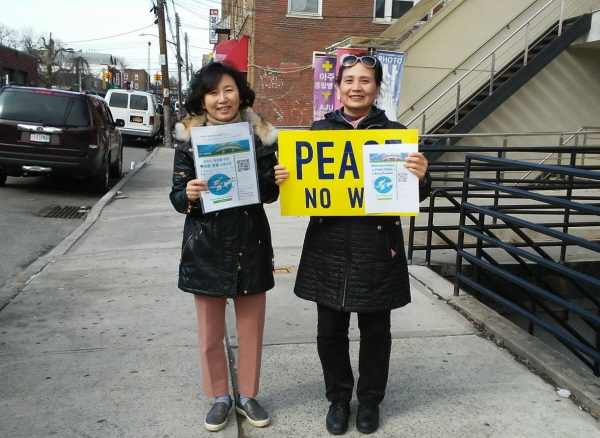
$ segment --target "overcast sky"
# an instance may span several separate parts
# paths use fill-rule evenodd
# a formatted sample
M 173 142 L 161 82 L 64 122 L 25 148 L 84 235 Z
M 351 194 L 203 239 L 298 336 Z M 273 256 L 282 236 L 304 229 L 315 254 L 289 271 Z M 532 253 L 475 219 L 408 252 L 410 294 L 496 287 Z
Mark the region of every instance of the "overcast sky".
M 128 67 L 148 69 L 148 42 L 150 42 L 150 74 L 159 71 L 159 39 L 152 36 L 138 36 L 142 33 L 158 35 L 158 27 L 154 24 L 155 16 L 149 11 L 156 0 L 88 0 L 18 0 L 8 5 L 9 0 L 1 0 L 3 4 L 0 22 L 6 27 L 16 30 L 31 29 L 35 36 L 48 36 L 51 31 L 54 39 L 62 41 L 65 46 L 78 50 L 111 54 L 120 58 L 124 58 Z M 188 58 L 196 70 L 201 66 L 202 56 L 212 50 L 213 46 L 209 44 L 208 22 L 210 9 L 220 9 L 220 0 L 165 0 L 171 25 L 167 24 L 167 40 L 176 42 L 175 13 L 179 14 L 181 22 L 180 36 L 181 42 L 181 55 L 185 60 L 184 41 L 184 33 L 188 34 Z M 176 76 L 175 52 L 174 47 L 169 44 L 169 68 L 171 76 Z

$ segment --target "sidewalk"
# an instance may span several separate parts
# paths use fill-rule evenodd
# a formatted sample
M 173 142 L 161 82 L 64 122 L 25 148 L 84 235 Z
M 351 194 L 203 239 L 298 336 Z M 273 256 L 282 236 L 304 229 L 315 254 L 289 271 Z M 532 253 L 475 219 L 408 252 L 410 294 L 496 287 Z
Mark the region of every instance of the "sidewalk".
M 260 401 L 271 415 L 271 426 L 257 430 L 232 413 L 226 428 L 216 434 L 205 431 L 202 423 L 212 401 L 203 395 L 192 296 L 177 290 L 177 270 L 184 217 L 173 210 L 168 199 L 174 150 L 158 149 L 124 183 L 121 196 L 107 195 L 85 224 L 36 266 L 41 270 L 0 313 L 0 436 L 10 438 L 55 436 L 61 438 L 214 437 L 281 438 L 330 436 L 323 425 L 328 407 L 316 347 L 316 305 L 296 298 L 292 291 L 307 218 L 280 217 L 278 203 L 266 207 L 273 233 L 277 271 L 275 290 L 269 291 Z M 450 285 L 425 268 L 412 265 L 413 303 L 392 313 L 393 343 L 388 393 L 381 407 L 381 428 L 371 436 L 376 437 L 573 437 L 600 437 L 600 423 L 569 399 L 558 396 L 555 387 L 534 373 L 505 349 L 483 336 L 455 307 L 534 365 L 540 356 L 546 373 L 563 388 L 567 387 L 598 414 L 600 391 L 592 374 L 567 365 L 559 357 L 468 297 L 452 298 Z M 236 337 L 231 306 L 228 310 L 227 332 L 235 366 Z M 347 436 L 359 438 L 352 415 Z M 350 344 L 356 366 L 357 342 Z M 352 341 L 359 335 L 353 317 Z

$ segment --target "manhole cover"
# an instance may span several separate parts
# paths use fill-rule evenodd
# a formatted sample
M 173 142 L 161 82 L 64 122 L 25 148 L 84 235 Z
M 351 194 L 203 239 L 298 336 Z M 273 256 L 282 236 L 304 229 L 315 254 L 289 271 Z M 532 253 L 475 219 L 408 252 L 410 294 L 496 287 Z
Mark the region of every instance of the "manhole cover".
M 79 219 L 84 218 L 88 214 L 91 209 L 91 206 L 50 206 L 41 211 L 38 216 L 51 218 L 72 219 Z

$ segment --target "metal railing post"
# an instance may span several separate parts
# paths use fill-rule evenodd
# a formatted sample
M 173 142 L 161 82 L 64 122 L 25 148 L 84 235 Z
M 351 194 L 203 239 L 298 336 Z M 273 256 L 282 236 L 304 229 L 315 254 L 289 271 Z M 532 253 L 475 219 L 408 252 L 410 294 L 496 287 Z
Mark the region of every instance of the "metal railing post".
M 412 260 L 414 243 L 414 238 L 415 216 L 411 216 L 410 218 L 409 233 L 409 238 L 407 252 L 407 264 L 410 265 L 412 264 Z
M 562 33 L 563 22 L 564 8 L 564 0 L 561 0 L 560 13 L 559 18 L 558 33 L 559 37 Z
M 459 114 L 460 98 L 460 94 L 461 86 L 459 82 L 457 85 L 456 105 L 455 116 L 455 124 L 458 124 Z
M 493 87 L 495 71 L 495 52 L 492 52 L 491 70 L 490 79 L 490 86 L 489 90 L 490 96 L 493 92 Z
M 524 57 L 524 65 L 526 65 L 528 61 L 529 43 L 529 21 L 526 26 L 525 40 Z

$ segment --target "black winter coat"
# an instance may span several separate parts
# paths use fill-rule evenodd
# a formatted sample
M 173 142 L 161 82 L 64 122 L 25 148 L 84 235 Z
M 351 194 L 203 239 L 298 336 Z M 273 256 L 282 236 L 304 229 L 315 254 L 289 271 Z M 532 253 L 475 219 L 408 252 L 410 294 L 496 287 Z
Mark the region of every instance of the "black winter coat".
M 306 233 L 294 291 L 297 296 L 339 311 L 352 312 L 379 312 L 401 307 L 410 302 L 409 278 L 400 218 L 392 216 L 349 216 L 339 217 L 325 216 L 321 217 L 311 217 Z M 326 114 L 325 119 L 313 123 L 310 130 L 375 129 L 406 129 L 403 125 L 387 118 L 384 111 L 374 108 L 355 128 L 343 118 L 342 109 Z M 427 199 L 431 185 L 429 175 L 426 184 L 420 187 L 420 201 Z
M 276 201 L 280 191 L 274 180 L 274 168 L 276 164 L 277 132 L 274 127 L 256 113 L 247 110 L 242 112 L 242 118 L 254 127 L 258 177 L 262 203 L 226 209 L 217 212 L 203 213 L 197 202 L 190 202 L 186 195 L 186 184 L 196 177 L 190 139 L 190 128 L 206 125 L 206 116 L 188 116 L 175 126 L 175 137 L 179 142 L 175 151 L 173 181 L 170 198 L 175 210 L 186 215 L 184 227 L 178 286 L 183 291 L 199 294 L 228 298 L 265 292 L 274 286 L 274 266 L 270 227 L 262 204 Z

